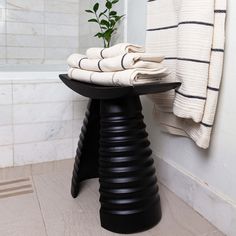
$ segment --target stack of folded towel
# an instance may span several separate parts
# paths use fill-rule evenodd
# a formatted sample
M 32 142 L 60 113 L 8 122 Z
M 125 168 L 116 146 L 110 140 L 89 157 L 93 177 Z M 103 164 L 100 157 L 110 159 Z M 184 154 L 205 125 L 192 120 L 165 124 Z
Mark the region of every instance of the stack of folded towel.
M 143 47 L 126 43 L 121 43 L 109 48 L 91 48 L 87 50 L 86 55 L 76 54 L 72 54 L 67 60 L 69 67 L 68 74 L 69 78 L 84 82 L 108 86 L 133 86 L 136 84 L 152 83 L 160 81 L 161 79 L 169 74 L 166 67 L 161 63 L 164 59 L 164 57 L 157 54 L 149 53 L 145 53 Z

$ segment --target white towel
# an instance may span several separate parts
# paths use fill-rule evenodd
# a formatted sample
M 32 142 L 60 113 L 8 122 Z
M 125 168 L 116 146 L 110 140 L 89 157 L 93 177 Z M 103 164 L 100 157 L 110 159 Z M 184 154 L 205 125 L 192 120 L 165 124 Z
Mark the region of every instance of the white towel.
M 151 54 L 139 53 L 126 53 L 126 54 L 110 58 L 104 59 L 89 59 L 85 56 L 80 54 L 73 54 L 69 57 L 67 61 L 69 66 L 75 68 L 77 68 L 90 71 L 105 72 L 112 72 L 119 71 L 136 68 L 155 69 L 163 69 L 163 65 L 159 63 L 162 62 L 164 58 L 165 57 L 163 57 L 159 55 L 150 53 Z
M 157 82 L 162 80 L 165 76 L 169 75 L 168 74 L 167 68 L 163 67 L 162 69 L 132 69 L 116 72 L 95 72 L 83 70 L 76 68 L 70 68 L 68 72 L 68 74 L 69 78 L 84 82 L 101 85 L 110 86 L 133 86 L 137 84 L 152 83 L 157 83 Z
M 224 50 L 225 29 L 226 7 L 226 0 L 184 0 L 180 1 L 166 0 L 148 1 L 148 10 L 146 46 L 147 52 L 157 52 L 166 56 L 164 63 L 173 73 L 170 75 L 171 79 L 176 79 L 183 84 L 176 92 L 172 91 L 164 94 L 158 94 L 153 97 L 159 116 L 158 116 L 164 130 L 172 134 L 188 136 L 194 140 L 199 147 L 208 148 L 216 111 L 218 97 L 222 74 Z
M 119 43 L 121 44 L 117 44 L 109 48 L 89 48 L 86 53 L 87 58 L 92 59 L 101 59 L 114 57 L 125 54 L 126 53 L 140 53 L 144 52 L 144 48 L 141 46 L 133 44 L 125 43 Z

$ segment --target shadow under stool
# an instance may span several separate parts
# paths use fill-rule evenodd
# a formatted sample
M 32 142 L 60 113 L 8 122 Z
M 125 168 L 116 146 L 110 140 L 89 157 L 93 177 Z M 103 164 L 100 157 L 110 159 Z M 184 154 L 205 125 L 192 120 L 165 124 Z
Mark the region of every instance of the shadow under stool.
M 80 184 L 83 180 L 94 178 L 99 178 L 100 188 L 100 218 L 102 227 L 116 233 L 133 233 L 148 230 L 159 222 L 161 218 L 161 208 L 154 162 L 151 156 L 152 152 L 150 148 L 150 143 L 147 138 L 149 134 L 145 131 L 146 126 L 143 121 L 142 108 L 139 96 L 141 95 L 165 92 L 178 87 L 181 83 L 157 83 L 124 87 L 114 87 L 94 85 L 69 79 L 66 75 L 60 75 L 60 79 L 71 89 L 77 93 L 90 99 L 81 132 L 75 159 L 71 188 L 71 193 L 74 198 L 78 197 Z

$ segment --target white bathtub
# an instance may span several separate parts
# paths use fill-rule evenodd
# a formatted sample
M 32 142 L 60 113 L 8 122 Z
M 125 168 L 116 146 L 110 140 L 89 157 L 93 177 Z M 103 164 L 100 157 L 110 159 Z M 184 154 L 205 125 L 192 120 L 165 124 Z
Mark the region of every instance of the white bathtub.
M 57 75 L 66 73 L 67 67 L 58 65 L 48 66 L 35 66 L 9 65 L 7 66 L 0 66 L 0 168 L 5 167 L 29 164 L 71 158 L 74 156 L 75 151 L 85 110 L 87 105 L 87 99 L 78 95 L 65 86 L 61 81 Z
M 32 80 L 44 80 L 45 83 L 46 81 L 47 80 L 54 80 L 58 79 L 58 75 L 61 74 L 67 73 L 67 66 L 63 65 L 0 65 L 0 83 L 4 81 L 13 80 L 19 80 L 23 81 Z

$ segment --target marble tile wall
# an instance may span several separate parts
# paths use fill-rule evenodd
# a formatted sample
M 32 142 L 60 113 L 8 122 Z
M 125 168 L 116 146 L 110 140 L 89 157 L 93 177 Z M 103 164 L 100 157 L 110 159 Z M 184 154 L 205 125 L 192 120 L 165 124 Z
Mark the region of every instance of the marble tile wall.
M 10 81 L 0 82 L 0 168 L 5 167 L 22 165 L 71 158 L 75 155 L 76 146 L 78 141 L 81 128 L 88 100 L 76 94 L 70 90 L 58 80 L 51 80 L 44 82 L 40 79 L 39 82 L 31 81 L 20 82 Z
M 79 43 L 79 0 L 0 0 L 0 64 L 64 64 L 67 57 L 72 53 L 78 51 Z

